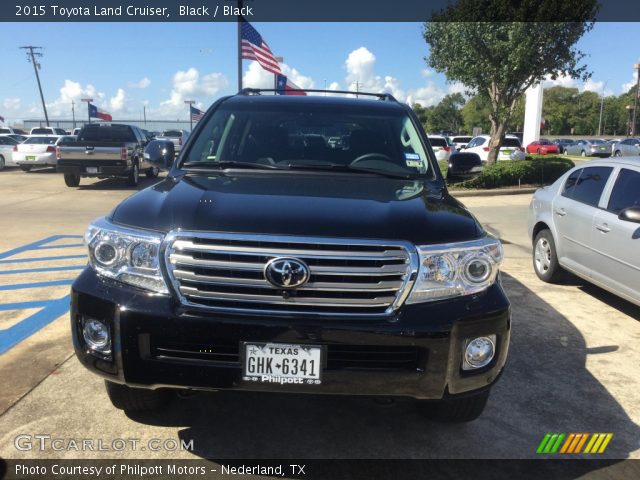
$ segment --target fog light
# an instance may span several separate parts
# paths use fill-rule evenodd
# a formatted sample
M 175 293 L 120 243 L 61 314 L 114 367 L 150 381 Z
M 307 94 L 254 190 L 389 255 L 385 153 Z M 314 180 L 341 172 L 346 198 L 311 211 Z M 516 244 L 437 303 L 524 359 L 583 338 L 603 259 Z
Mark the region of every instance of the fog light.
M 83 337 L 88 347 L 92 350 L 105 354 L 109 354 L 111 351 L 111 341 L 108 327 L 103 323 L 94 319 L 86 319 L 83 323 Z
M 495 345 L 496 335 L 490 335 L 488 336 L 478 337 L 467 341 L 464 353 L 463 364 L 462 366 L 463 370 L 470 370 L 484 367 L 490 363 L 494 356 L 495 352 Z

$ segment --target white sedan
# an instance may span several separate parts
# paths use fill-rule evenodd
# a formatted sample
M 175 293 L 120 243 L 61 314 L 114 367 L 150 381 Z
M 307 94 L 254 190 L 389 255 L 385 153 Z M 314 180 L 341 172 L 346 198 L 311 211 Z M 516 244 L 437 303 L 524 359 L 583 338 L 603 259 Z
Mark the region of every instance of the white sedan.
M 3 170 L 7 166 L 17 166 L 13 157 L 13 148 L 20 143 L 16 140 L 6 135 L 0 135 L 0 170 Z
M 75 141 L 76 137 L 70 136 L 48 135 L 35 135 L 29 137 L 22 143 L 15 146 L 13 150 L 13 161 L 21 167 L 23 171 L 28 171 L 35 166 L 57 166 L 56 147 L 61 141 Z
M 435 135 L 428 135 L 429 144 L 430 143 L 438 161 L 444 160 L 448 161 L 451 155 L 453 147 L 449 142 L 447 138 L 443 136 Z
M 502 146 L 499 151 L 498 156 L 498 160 L 525 160 L 526 156 L 519 139 L 517 137 L 507 135 L 504 139 Z M 462 151 L 471 153 L 475 153 L 479 155 L 483 163 L 487 163 L 490 148 L 489 147 L 490 135 L 480 135 L 473 138 Z

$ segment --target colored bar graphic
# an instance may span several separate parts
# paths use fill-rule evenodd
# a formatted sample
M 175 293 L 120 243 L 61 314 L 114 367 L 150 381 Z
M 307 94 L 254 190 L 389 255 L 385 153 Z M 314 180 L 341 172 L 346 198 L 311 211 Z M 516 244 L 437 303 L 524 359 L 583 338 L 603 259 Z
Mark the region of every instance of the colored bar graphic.
M 545 434 L 535 453 L 542 454 L 578 454 L 582 453 L 589 454 L 599 454 L 604 453 L 613 436 L 613 433 L 569 433 L 549 432 Z

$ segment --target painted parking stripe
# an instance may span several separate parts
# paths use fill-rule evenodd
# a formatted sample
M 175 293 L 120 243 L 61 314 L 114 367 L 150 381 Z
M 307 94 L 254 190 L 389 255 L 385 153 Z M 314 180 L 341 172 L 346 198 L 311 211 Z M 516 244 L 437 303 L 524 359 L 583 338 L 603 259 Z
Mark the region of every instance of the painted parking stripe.
M 70 294 L 58 299 L 13 302 L 0 304 L 0 311 L 15 311 L 33 309 L 38 309 L 38 311 L 8 328 L 0 331 L 0 355 L 5 352 L 69 311 Z M 76 248 L 85 246 L 80 243 L 56 244 L 52 243 L 65 239 L 72 239 L 76 241 L 83 237 L 79 235 L 55 235 L 0 253 L 0 264 L 11 264 L 21 267 L 20 263 L 58 261 L 65 261 L 62 265 L 37 268 L 23 268 L 0 271 L 0 275 L 14 275 L 50 272 L 71 272 L 82 270 L 85 266 L 75 265 L 70 265 L 67 263 L 76 263 L 78 259 L 86 258 L 86 255 L 67 255 L 35 257 L 29 255 L 25 258 L 14 258 L 19 254 L 53 249 Z M 45 289 L 60 286 L 70 286 L 75 278 L 64 279 L 11 284 L 0 286 L 0 291 L 11 291 L 27 289 Z
M 0 291 L 18 290 L 23 289 L 35 288 L 46 287 L 58 286 L 71 285 L 75 279 L 64 279 L 66 280 L 61 280 L 38 282 L 29 283 L 6 285 L 0 286 Z
M 7 329 L 0 331 L 0 354 L 2 354 L 23 340 L 27 338 L 65 313 L 69 310 L 69 306 L 70 296 L 68 295 L 57 300 L 49 301 L 47 305 L 36 313 Z
M 70 238 L 77 239 L 83 237 L 79 235 L 54 235 L 41 240 L 31 243 L 17 248 L 0 253 L 0 259 L 7 258 L 29 250 L 34 250 L 41 246 L 64 238 Z M 83 244 L 78 244 L 81 246 Z
M 85 268 L 85 264 L 80 266 L 65 266 L 51 267 L 47 267 L 28 269 L 21 269 L 4 271 L 0 271 L 0 275 L 23 274 L 36 273 L 45 272 L 64 271 L 81 270 Z
M 52 256 L 46 257 L 24 258 L 4 260 L 0 260 L 0 265 L 5 264 L 11 264 L 27 262 L 57 261 L 59 260 L 82 259 L 88 256 L 84 254 L 79 255 L 74 255 Z

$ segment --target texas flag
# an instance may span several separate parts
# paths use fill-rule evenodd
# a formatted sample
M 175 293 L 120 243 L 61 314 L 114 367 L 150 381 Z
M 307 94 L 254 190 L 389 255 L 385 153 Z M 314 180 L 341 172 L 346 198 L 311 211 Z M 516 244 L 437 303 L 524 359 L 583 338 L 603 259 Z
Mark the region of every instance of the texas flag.
M 98 118 L 107 121 L 112 121 L 112 116 L 108 113 L 100 110 L 94 105 L 89 103 L 88 105 L 89 111 L 89 116 L 92 118 Z
M 287 76 L 278 74 L 276 84 L 276 93 L 280 95 L 307 95 L 304 91 L 300 90 L 300 88 L 292 82 L 288 80 Z

